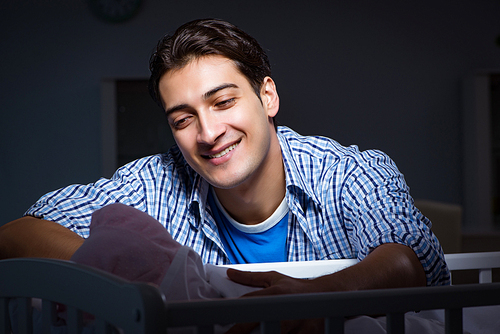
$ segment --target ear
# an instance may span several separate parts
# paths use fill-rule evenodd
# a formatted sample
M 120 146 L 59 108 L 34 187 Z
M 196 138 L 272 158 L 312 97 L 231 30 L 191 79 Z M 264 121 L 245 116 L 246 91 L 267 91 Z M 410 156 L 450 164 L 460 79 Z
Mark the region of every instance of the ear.
M 263 83 L 261 90 L 261 98 L 263 106 L 267 109 L 268 117 L 274 117 L 278 113 L 279 107 L 279 98 L 276 87 L 274 81 L 268 76 L 264 78 Z

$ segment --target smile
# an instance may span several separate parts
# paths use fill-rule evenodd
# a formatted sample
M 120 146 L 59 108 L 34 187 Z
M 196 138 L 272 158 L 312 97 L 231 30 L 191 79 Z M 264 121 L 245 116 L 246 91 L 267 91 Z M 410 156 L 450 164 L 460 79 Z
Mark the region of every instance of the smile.
M 228 147 L 222 151 L 216 154 L 212 155 L 208 155 L 208 157 L 212 159 L 213 158 L 219 158 L 225 155 L 231 151 L 238 146 L 239 143 L 236 143 Z

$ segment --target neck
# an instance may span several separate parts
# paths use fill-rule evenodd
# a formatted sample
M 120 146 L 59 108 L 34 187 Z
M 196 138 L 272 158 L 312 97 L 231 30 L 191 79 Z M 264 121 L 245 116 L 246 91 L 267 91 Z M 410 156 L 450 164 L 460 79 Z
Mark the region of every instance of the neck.
M 220 202 L 231 216 L 237 221 L 242 224 L 252 225 L 260 223 L 269 218 L 280 205 L 285 195 L 286 189 L 285 173 L 281 153 L 281 149 L 277 137 L 275 137 L 275 142 L 269 156 L 252 178 L 234 188 L 228 189 L 213 188 Z

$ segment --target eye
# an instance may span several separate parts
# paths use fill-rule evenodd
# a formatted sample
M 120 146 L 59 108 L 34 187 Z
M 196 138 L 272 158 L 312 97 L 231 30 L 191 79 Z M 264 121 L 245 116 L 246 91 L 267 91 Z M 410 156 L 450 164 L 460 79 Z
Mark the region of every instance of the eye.
M 187 126 L 189 123 L 192 117 L 193 116 L 187 116 L 185 117 L 184 117 L 177 119 L 172 122 L 173 127 L 176 129 L 181 129 Z
M 234 105 L 236 101 L 236 99 L 234 98 L 229 98 L 231 99 L 224 100 L 215 104 L 216 107 L 221 109 L 228 108 Z

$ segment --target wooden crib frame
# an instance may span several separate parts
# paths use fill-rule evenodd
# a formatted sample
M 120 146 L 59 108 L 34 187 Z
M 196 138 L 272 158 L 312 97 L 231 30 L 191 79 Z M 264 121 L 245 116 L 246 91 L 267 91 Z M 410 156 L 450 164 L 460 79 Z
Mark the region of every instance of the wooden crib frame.
M 71 262 L 48 259 L 12 259 L 0 261 L 0 333 L 11 333 L 9 310 L 9 301 L 16 300 L 18 309 L 18 333 L 32 333 L 32 298 L 42 299 L 42 326 L 49 327 L 55 317 L 57 303 L 67 305 L 67 319 L 68 333 L 79 333 L 83 325 L 83 311 L 95 316 L 95 333 L 111 333 L 113 326 L 123 329 L 125 333 L 165 333 L 165 328 L 192 326 L 198 326 L 198 333 L 213 333 L 214 325 L 241 322 L 261 322 L 261 333 L 279 333 L 280 320 L 316 318 L 325 318 L 325 333 L 344 333 L 344 317 L 367 314 L 387 314 L 387 333 L 404 333 L 404 312 L 437 309 L 445 309 L 446 333 L 463 333 L 462 309 L 466 307 L 500 305 L 500 283 L 492 283 L 492 268 L 500 268 L 500 252 L 448 254 L 446 260 L 451 270 L 479 269 L 479 279 L 482 284 L 474 284 L 431 287 L 309 294 L 183 302 L 165 302 L 163 294 L 154 286 L 143 283 L 132 283 L 105 272 Z

